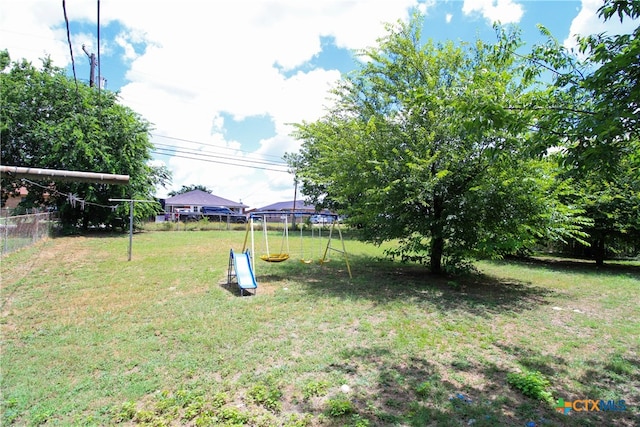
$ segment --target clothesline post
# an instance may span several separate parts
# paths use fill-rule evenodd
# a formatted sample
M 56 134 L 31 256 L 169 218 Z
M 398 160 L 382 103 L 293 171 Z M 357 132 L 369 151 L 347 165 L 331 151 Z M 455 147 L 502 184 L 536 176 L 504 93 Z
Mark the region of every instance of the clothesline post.
M 158 203 L 154 200 L 146 200 L 124 199 L 109 199 L 110 202 L 129 202 L 129 208 L 130 212 L 129 219 L 129 238 L 128 257 L 128 261 L 131 261 L 132 255 L 132 245 L 133 231 L 134 209 L 134 202 L 151 203 Z

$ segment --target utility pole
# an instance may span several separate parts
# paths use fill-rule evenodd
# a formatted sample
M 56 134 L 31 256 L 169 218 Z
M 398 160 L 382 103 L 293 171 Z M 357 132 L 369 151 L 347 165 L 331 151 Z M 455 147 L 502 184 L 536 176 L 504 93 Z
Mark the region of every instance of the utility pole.
M 90 64 L 90 81 L 89 83 L 90 87 L 94 87 L 95 81 L 95 79 L 96 57 L 94 53 L 89 53 L 86 48 L 84 44 L 83 43 L 82 48 L 83 50 L 89 58 Z

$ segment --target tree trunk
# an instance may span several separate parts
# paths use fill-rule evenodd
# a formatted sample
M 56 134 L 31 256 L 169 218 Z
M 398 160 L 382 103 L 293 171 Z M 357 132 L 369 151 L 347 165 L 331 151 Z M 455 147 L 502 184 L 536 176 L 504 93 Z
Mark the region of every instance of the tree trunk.
M 595 261 L 597 266 L 603 266 L 604 264 L 605 252 L 605 244 L 604 237 L 599 237 L 596 241 L 594 247 L 594 255 Z
M 444 240 L 441 235 L 438 237 L 432 237 L 430 245 L 430 269 L 432 273 L 437 274 L 442 273 L 442 258 L 444 246 Z
M 444 250 L 443 223 L 442 219 L 443 213 L 443 201 L 441 197 L 435 195 L 433 202 L 433 215 L 431 227 L 430 256 L 430 269 L 433 274 L 438 274 L 442 273 L 442 258 Z

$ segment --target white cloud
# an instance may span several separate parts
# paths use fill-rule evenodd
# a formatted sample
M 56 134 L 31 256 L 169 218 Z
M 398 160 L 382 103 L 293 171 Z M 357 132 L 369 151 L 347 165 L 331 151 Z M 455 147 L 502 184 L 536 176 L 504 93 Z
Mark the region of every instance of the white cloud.
M 13 60 L 26 59 L 37 66 L 41 65 L 39 59 L 49 54 L 56 65 L 64 66 L 70 62 L 69 48 L 66 42 L 66 31 L 55 27 L 60 24 L 58 19 L 53 19 L 54 16 L 63 15 L 59 3 L 45 2 L 39 2 L 35 8 L 34 2 L 13 0 L 8 3 L 3 1 L 3 10 L 0 14 L 0 34 L 3 46 L 8 49 Z M 7 13 L 10 5 L 11 12 Z
M 639 25 L 640 20 L 631 20 L 626 17 L 622 23 L 616 15 L 606 22 L 598 16 L 597 10 L 602 6 L 602 0 L 582 0 L 581 8 L 576 17 L 572 20 L 568 36 L 564 41 L 564 46 L 569 49 L 573 49 L 577 51 L 577 46 L 576 36 L 586 36 L 592 34 L 597 34 L 605 32 L 611 35 L 630 33 Z
M 521 19 L 524 13 L 523 5 L 513 0 L 464 0 L 464 2 L 462 10 L 464 14 L 469 15 L 475 13 L 479 13 L 491 24 L 498 21 L 504 24 L 511 23 L 518 23 Z
M 155 125 L 153 135 L 164 135 L 197 142 L 164 139 L 154 136 L 154 142 L 197 150 L 208 155 L 231 156 L 234 160 L 277 161 L 285 152 L 298 150 L 299 142 L 290 138 L 291 127 L 289 123 L 316 119 L 324 113 L 329 87 L 341 77 L 337 70 L 314 69 L 289 73 L 321 53 L 321 36 L 332 36 L 339 48 L 358 49 L 375 45 L 376 39 L 384 34 L 383 23 L 406 19 L 410 8 L 418 5 L 418 0 L 371 1 L 367 0 L 325 0 L 318 2 L 302 2 L 298 0 L 263 0 L 202 2 L 197 0 L 143 2 L 126 0 L 111 0 L 101 3 L 101 28 L 117 29 L 114 35 L 102 32 L 103 73 L 111 57 L 107 54 L 117 47 L 123 54 L 127 82 L 120 89 L 121 100 Z M 164 158 L 174 177 L 173 184 L 167 191 L 186 185 L 199 184 L 209 187 L 219 196 L 241 201 L 255 207 L 293 198 L 293 180 L 289 174 L 174 157 Z M 39 57 L 50 54 L 55 64 L 64 67 L 71 63 L 61 3 L 47 0 L 4 0 L 0 23 L 0 36 L 14 59 L 26 58 L 36 62 Z M 271 138 L 257 137 L 250 149 L 236 141 L 225 139 L 223 111 L 238 120 L 255 115 L 270 117 L 277 134 Z M 69 21 L 96 25 L 96 2 L 89 0 L 66 1 Z M 87 59 L 80 48 L 83 43 L 95 50 L 91 34 L 71 34 L 76 62 Z M 420 4 L 425 9 L 434 3 L 430 0 Z
M 374 7 L 367 1 L 327 1 L 314 3 L 293 1 L 229 3 L 213 6 L 211 13 L 186 20 L 174 19 L 176 6 L 172 3 L 166 8 L 162 1 L 153 14 L 163 25 L 147 24 L 147 17 L 130 14 L 122 17 L 123 10 L 116 15 L 131 28 L 144 30 L 145 38 L 155 44 L 132 61 L 128 76 L 133 82 L 121 88 L 123 98 L 166 133 L 204 142 L 214 141 L 227 147 L 238 147 L 235 141 L 224 141 L 222 134 L 211 135 L 212 123 L 221 111 L 227 112 L 237 120 L 256 115 L 269 116 L 273 120 L 277 136 L 259 141 L 259 148 L 254 154 L 234 153 L 239 158 L 249 158 L 273 161 L 287 152 L 298 150 L 299 143 L 290 137 L 291 123 L 320 118 L 327 104 L 328 89 L 341 77 L 337 70 L 315 69 L 285 77 L 280 68 L 291 71 L 320 53 L 320 36 L 334 36 L 337 46 L 354 49 L 372 45 L 383 32 L 382 23 L 408 17 L 407 8 L 414 2 L 406 0 L 402 2 L 377 2 Z M 174 157 L 168 164 L 174 171 L 174 187 L 198 182 L 213 189 L 215 194 L 255 206 L 266 205 L 292 196 L 293 180 L 289 174 L 193 161 Z M 187 12 L 191 3 L 187 2 L 178 9 Z M 172 22 L 171 28 L 167 29 L 163 22 Z M 257 192 L 252 187 L 265 187 Z
M 447 23 L 451 23 L 453 16 L 453 15 L 449 13 L 448 15 L 447 13 L 445 18 Z

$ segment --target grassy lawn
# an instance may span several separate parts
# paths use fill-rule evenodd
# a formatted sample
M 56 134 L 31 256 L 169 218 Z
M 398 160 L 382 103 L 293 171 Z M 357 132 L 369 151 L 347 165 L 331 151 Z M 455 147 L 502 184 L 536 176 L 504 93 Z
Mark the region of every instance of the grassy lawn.
M 479 274 L 451 278 L 430 276 L 420 267 L 382 261 L 380 248 L 346 240 L 354 278 L 350 280 L 339 252 L 326 265 L 299 263 L 301 245 L 307 258 L 319 256 L 322 241 L 290 236 L 291 260 L 275 265 L 259 261 L 256 269 L 259 288 L 256 296 L 239 298 L 236 288 L 225 286 L 229 248 L 240 249 L 245 235 L 240 231 L 194 231 L 146 232 L 134 235 L 132 261 L 127 262 L 128 236 L 67 237 L 49 240 L 2 258 L 1 324 L 2 337 L 1 382 L 2 425 L 54 424 L 59 425 L 178 425 L 334 426 L 516 425 L 636 425 L 640 423 L 640 306 L 640 263 L 625 263 L 597 269 L 592 264 L 552 260 L 477 263 Z M 559 397 L 568 402 L 580 399 L 625 401 L 625 411 L 572 411 L 566 416 L 553 409 Z M 279 234 L 274 231 L 268 243 L 279 251 Z

